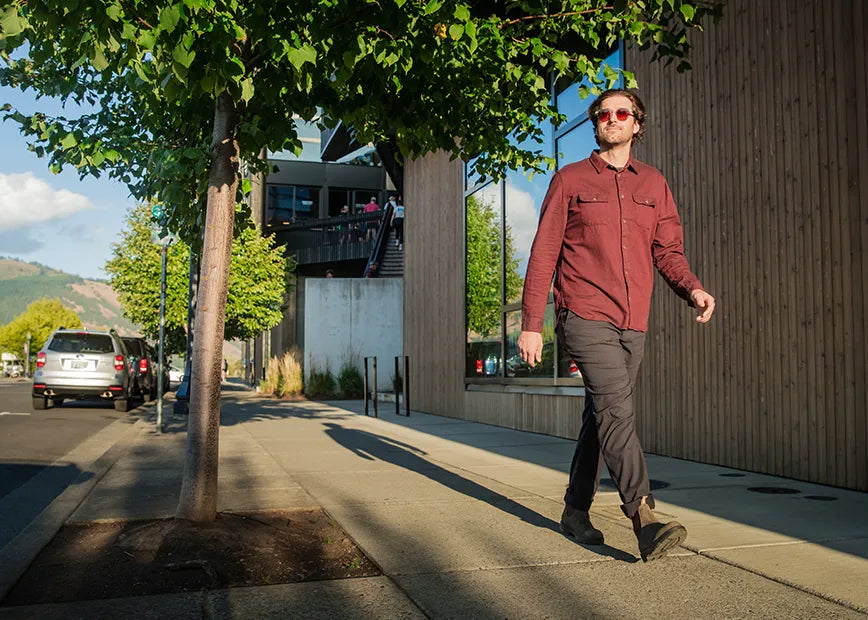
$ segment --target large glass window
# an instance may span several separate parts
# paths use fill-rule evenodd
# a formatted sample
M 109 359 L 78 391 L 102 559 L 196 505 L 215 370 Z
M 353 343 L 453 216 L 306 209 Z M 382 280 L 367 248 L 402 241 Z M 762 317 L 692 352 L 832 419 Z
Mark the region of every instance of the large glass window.
M 508 305 L 520 302 L 532 243 L 535 235 L 539 218 L 539 212 L 549 184 L 552 174 L 548 173 L 538 173 L 529 179 L 527 174 L 521 171 L 510 171 L 505 178 L 505 212 L 504 241 L 506 266 L 505 293 L 504 303 Z M 541 145 L 534 142 L 529 142 L 524 146 L 529 149 L 541 149 L 544 155 L 552 156 L 551 130 L 550 126 L 545 133 L 545 142 Z
M 502 183 L 488 185 L 466 197 L 466 312 L 467 334 L 467 377 L 494 377 L 502 374 L 502 268 Z
M 277 185 L 269 184 L 267 188 L 266 207 L 267 211 L 266 220 L 269 227 L 288 225 L 303 219 L 315 218 L 319 217 L 319 188 L 288 185 Z
M 503 181 L 480 186 L 482 182 L 471 170 L 472 162 L 465 169 L 467 362 L 466 375 L 470 380 L 542 383 L 561 385 L 580 385 L 581 376 L 572 360 L 559 346 L 555 333 L 555 309 L 550 297 L 544 317 L 542 363 L 532 368 L 522 361 L 518 353 L 517 341 L 521 331 L 521 298 L 531 246 L 536 233 L 540 211 L 552 174 L 536 174 L 529 179 L 524 170 L 509 172 Z M 527 147 L 556 158 L 558 167 L 587 158 L 597 146 L 587 112 L 593 97 L 581 98 L 579 92 L 580 82 L 554 88 L 553 95 L 558 109 L 566 115 L 567 121 L 558 127 L 546 127 L 544 144 L 529 143 Z M 623 56 L 619 48 L 607 57 L 607 63 L 613 67 L 623 67 Z

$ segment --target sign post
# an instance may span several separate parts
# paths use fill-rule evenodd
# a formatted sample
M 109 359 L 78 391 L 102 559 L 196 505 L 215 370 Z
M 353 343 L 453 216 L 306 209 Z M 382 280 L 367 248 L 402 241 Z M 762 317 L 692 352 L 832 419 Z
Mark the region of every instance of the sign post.
M 167 258 L 168 246 L 177 240 L 176 236 L 168 232 L 165 220 L 165 214 L 161 203 L 155 203 L 151 208 L 152 221 L 151 234 L 152 242 L 161 245 L 161 271 L 159 317 L 158 366 L 157 386 L 158 388 L 156 433 L 161 435 L 163 428 L 163 400 L 165 387 L 163 382 L 165 366 L 164 352 L 165 330 L 166 283 L 167 277 Z

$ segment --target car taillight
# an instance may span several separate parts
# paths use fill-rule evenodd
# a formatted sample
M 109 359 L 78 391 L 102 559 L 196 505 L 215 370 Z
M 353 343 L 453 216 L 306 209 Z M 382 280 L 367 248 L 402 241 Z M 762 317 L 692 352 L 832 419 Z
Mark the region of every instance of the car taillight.
M 37 368 L 40 368 L 44 367 L 45 363 L 45 357 L 46 357 L 44 352 L 39 352 L 37 356 L 37 360 L 36 363 Z
M 122 355 L 116 355 L 115 358 L 114 368 L 117 370 L 123 370 L 124 366 L 124 359 Z
M 148 361 L 146 358 L 142 358 L 139 362 L 139 372 L 144 374 L 148 372 Z

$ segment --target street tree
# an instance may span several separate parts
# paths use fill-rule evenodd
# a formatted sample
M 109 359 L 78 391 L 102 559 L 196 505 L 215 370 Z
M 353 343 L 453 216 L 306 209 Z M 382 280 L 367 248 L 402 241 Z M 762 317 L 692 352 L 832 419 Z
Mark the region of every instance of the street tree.
M 263 236 L 255 226 L 242 227 L 233 240 L 224 333 L 225 340 L 249 339 L 278 324 L 282 318 L 282 306 L 287 288 L 287 274 L 295 269 L 294 259 L 285 257 L 281 248 L 275 246 L 273 236 Z M 112 245 L 112 256 L 105 266 L 111 286 L 117 293 L 125 316 L 139 326 L 147 337 L 157 339 L 159 332 L 159 311 L 161 264 L 161 247 L 151 241 L 151 210 L 143 203 L 129 210 L 119 241 Z M 168 354 L 184 352 L 186 347 L 190 246 L 182 240 L 169 246 L 167 258 L 165 333 L 165 347 Z
M 75 329 L 83 327 L 81 321 L 77 314 L 72 310 L 63 306 L 61 300 L 56 298 L 42 298 L 29 304 L 25 310 L 6 325 L 0 326 L 0 350 L 18 355 L 24 360 L 24 350 L 28 332 L 30 336 L 30 349 L 31 353 L 39 351 L 44 345 L 48 338 L 54 330 L 62 327 Z
M 97 106 L 94 112 L 73 120 L 7 111 L 32 141 L 34 150 L 49 156 L 54 169 L 73 164 L 84 174 L 107 172 L 126 183 L 138 199 L 159 195 L 172 205 L 173 222 L 197 222 L 203 204 L 205 232 L 184 479 L 177 515 L 202 522 L 215 518 L 221 349 L 231 242 L 242 158 L 252 170 L 264 170 L 260 155 L 266 150 L 301 149 L 292 114 L 310 121 L 320 105 L 328 120 L 341 119 L 352 126 L 360 143 L 388 141 L 404 156 L 421 156 L 438 149 L 470 161 L 480 174 L 498 176 L 508 169 L 552 168 L 555 162 L 539 149 L 515 146 L 542 137 L 540 122 L 565 120 L 550 103 L 550 79 L 586 80 L 591 89 L 624 76 L 628 85 L 636 85 L 631 73 L 603 65 L 607 51 L 620 40 L 654 50 L 654 55 L 685 67 L 689 46 L 687 32 L 721 4 L 679 0 L 519 0 L 507 3 L 454 0 L 306 0 L 284 3 L 230 0 L 76 0 L 60 3 L 31 0 L 0 0 L 0 49 L 9 61 L 0 82 Z

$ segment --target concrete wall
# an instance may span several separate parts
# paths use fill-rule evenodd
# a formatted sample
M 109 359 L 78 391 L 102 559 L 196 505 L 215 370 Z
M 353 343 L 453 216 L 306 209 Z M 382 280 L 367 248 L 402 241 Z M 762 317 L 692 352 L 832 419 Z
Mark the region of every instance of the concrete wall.
M 360 371 L 363 356 L 378 356 L 378 389 L 391 389 L 389 381 L 394 371 L 394 357 L 402 354 L 403 337 L 402 280 L 397 278 L 369 279 L 347 278 L 310 278 L 305 280 L 304 301 L 304 364 L 306 376 L 312 362 L 322 369 L 327 365 L 336 376 L 349 352 L 358 354 Z

